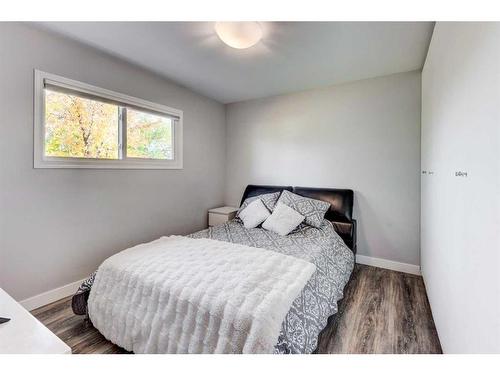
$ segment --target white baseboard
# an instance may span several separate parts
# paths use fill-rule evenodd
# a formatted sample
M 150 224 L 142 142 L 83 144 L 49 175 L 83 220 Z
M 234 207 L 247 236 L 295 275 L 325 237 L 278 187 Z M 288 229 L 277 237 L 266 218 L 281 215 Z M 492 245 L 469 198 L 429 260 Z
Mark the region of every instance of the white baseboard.
M 86 279 L 82 279 L 63 286 L 34 296 L 26 299 L 19 302 L 23 307 L 29 311 L 56 301 L 65 297 L 67 297 L 75 293 L 80 285 Z
M 380 258 L 371 257 L 363 255 L 356 255 L 356 263 L 387 269 L 407 273 L 417 275 L 421 275 L 420 266 L 411 264 L 397 262 L 384 259 Z

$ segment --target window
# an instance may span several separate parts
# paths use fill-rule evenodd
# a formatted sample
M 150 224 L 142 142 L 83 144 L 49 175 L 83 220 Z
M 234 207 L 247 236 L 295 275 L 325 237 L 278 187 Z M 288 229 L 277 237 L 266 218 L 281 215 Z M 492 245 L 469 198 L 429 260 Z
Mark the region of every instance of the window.
M 133 169 L 182 169 L 182 111 L 110 91 L 36 70 L 35 79 L 34 164 L 35 168 L 110 168 Z

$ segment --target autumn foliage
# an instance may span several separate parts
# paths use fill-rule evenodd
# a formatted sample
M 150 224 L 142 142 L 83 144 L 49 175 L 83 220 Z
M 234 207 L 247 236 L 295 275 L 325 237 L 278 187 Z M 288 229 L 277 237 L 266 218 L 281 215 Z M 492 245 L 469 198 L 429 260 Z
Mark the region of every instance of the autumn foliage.
M 46 90 L 45 111 L 45 155 L 55 157 L 66 157 L 108 159 L 120 159 L 120 124 L 119 117 L 121 112 L 126 124 L 126 133 L 123 137 L 127 145 L 122 157 L 135 158 L 162 159 L 172 159 L 172 120 L 168 117 L 124 107 L 111 103 L 107 103 L 66 93 Z

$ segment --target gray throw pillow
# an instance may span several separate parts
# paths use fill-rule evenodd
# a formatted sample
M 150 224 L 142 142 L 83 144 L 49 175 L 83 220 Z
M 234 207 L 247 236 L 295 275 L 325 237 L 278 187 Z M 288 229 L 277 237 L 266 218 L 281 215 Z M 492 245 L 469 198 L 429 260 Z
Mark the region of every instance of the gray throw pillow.
M 258 199 L 251 202 L 245 209 L 240 212 L 239 217 L 242 221 L 244 225 L 244 227 L 248 229 L 255 228 L 264 222 L 271 214 L 265 206 L 260 199 Z
M 273 213 L 262 223 L 262 228 L 277 233 L 282 236 L 286 236 L 295 229 L 304 220 L 304 216 L 299 213 L 293 209 L 287 206 L 280 202 L 278 202 Z
M 271 193 L 259 195 L 260 196 L 255 196 L 245 199 L 245 200 L 239 209 L 235 217 L 239 217 L 239 214 L 251 203 L 256 199 L 260 199 L 266 208 L 272 213 L 275 207 L 281 192 L 274 192 L 276 193 Z
M 298 212 L 305 217 L 304 223 L 314 227 L 319 228 L 323 221 L 324 217 L 330 206 L 330 204 L 326 202 L 319 200 L 309 198 L 298 195 L 285 190 L 282 193 L 278 201 L 292 208 Z

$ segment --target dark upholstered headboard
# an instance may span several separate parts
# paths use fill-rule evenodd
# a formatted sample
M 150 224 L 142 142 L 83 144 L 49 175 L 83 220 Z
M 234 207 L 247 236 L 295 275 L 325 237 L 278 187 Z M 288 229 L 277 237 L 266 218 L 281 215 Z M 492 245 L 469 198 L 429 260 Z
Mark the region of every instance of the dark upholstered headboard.
M 330 208 L 324 217 L 331 222 L 337 232 L 351 250 L 356 254 L 356 220 L 353 219 L 353 208 L 354 194 L 352 190 L 348 189 L 315 188 L 303 187 L 281 186 L 259 185 L 248 185 L 245 190 L 242 197 L 241 204 L 247 198 L 263 194 L 286 190 L 293 192 L 299 195 L 324 201 L 330 203 Z

